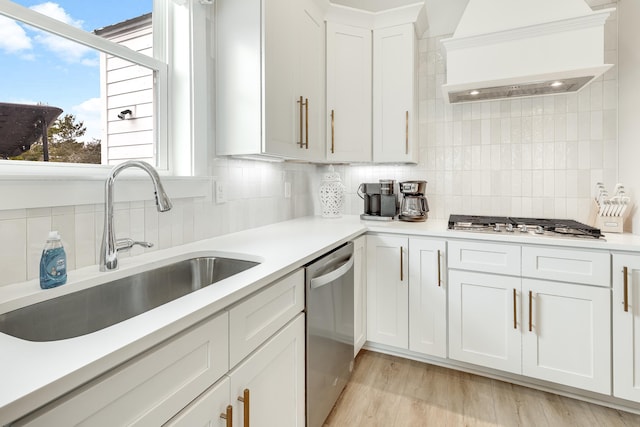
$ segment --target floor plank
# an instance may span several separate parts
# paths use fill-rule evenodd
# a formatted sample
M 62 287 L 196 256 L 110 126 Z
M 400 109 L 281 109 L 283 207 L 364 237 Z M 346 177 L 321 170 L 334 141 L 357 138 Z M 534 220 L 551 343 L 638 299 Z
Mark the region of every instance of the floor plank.
M 418 426 L 471 427 L 545 427 L 601 426 L 612 427 L 640 426 L 640 416 L 597 405 L 479 376 L 427 364 L 363 350 L 356 360 L 356 367 L 352 377 L 325 423 L 324 427 L 414 427 Z

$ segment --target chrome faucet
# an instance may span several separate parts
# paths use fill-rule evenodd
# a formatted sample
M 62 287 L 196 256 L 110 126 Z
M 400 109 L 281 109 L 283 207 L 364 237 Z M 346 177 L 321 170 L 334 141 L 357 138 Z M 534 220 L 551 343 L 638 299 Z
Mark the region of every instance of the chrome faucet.
M 153 183 L 157 208 L 158 212 L 166 212 L 172 208 L 172 204 L 161 183 L 159 176 L 153 167 L 147 163 L 142 161 L 127 161 L 113 167 L 106 180 L 105 189 L 105 217 L 103 235 L 100 254 L 100 271 L 114 270 L 118 268 L 117 252 L 120 250 L 126 250 L 136 245 L 147 247 L 154 246 L 150 243 L 146 242 L 138 242 L 128 238 L 116 240 L 113 224 L 113 185 L 118 174 L 123 170 L 132 167 L 136 167 L 145 171 L 150 177 Z

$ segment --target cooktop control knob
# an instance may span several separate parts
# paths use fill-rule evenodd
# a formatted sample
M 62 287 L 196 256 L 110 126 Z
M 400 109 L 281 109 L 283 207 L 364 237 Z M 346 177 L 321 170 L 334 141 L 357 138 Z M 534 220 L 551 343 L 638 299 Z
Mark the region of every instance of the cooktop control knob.
M 501 229 L 501 225 L 503 224 L 495 223 L 493 230 L 495 232 L 500 232 L 502 231 Z
M 527 225 L 523 224 L 519 224 L 521 225 L 518 225 L 519 231 L 523 233 L 527 233 L 529 231 Z
M 509 223 L 510 224 L 506 224 L 506 231 L 509 232 L 514 232 L 514 229 L 513 224 Z
M 541 226 L 536 226 L 535 233 L 538 234 L 544 234 L 544 228 Z

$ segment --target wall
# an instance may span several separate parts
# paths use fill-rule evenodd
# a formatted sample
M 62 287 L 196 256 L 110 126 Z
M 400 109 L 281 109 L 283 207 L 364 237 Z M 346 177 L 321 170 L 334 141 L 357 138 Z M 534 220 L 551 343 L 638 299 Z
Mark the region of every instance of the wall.
M 445 80 L 445 63 L 439 37 L 427 35 L 419 43 L 419 78 L 420 160 L 417 166 L 337 166 L 347 188 L 346 213 L 362 214 L 362 201 L 356 194 L 358 183 L 387 178 L 399 180 L 420 179 L 428 181 L 427 189 L 431 218 L 446 219 L 451 213 L 569 218 L 587 222 L 595 182 L 601 181 L 612 190 L 618 180 L 617 159 L 617 70 L 616 66 L 577 94 L 451 105 L 444 103 L 439 87 Z M 615 11 L 606 23 L 605 62 L 615 64 L 617 60 L 617 17 Z
M 212 197 L 204 198 L 182 198 L 177 194 L 169 194 L 175 207 L 167 213 L 158 213 L 153 202 L 115 203 L 115 229 L 117 238 L 130 237 L 136 240 L 153 242 L 155 247 L 144 250 L 138 247 L 120 256 L 130 256 L 146 251 L 153 251 L 219 235 L 311 214 L 313 205 L 309 190 L 312 167 L 308 165 L 273 163 L 231 159 L 216 159 L 212 165 L 212 174 L 226 185 L 228 202 L 217 205 Z M 0 238 L 4 244 L 0 246 L 0 286 L 37 278 L 41 252 L 49 230 L 60 230 L 67 254 L 69 270 L 97 264 L 104 219 L 104 208 L 102 204 L 29 209 L 0 210 Z M 284 198 L 284 181 L 292 182 L 291 198 Z M 115 193 L 117 201 L 117 182 Z

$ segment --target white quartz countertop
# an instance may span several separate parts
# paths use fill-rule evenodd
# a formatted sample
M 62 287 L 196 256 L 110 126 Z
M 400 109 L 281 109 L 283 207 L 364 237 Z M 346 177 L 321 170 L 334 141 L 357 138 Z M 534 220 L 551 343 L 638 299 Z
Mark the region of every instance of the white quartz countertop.
M 427 236 L 450 239 L 474 239 L 618 251 L 640 252 L 640 235 L 607 235 L 605 240 L 561 239 L 531 236 L 495 235 L 447 230 L 447 222 L 430 220 L 422 223 L 361 221 L 358 216 L 347 216 L 337 219 L 325 219 L 318 217 L 306 217 L 200 241 L 168 249 L 151 252 L 135 257 L 121 258 L 119 271 L 100 273 L 96 265 L 68 272 L 68 284 L 49 290 L 40 290 L 37 280 L 0 287 L 0 313 L 4 313 L 24 306 L 107 282 L 158 266 L 199 255 L 210 255 L 232 257 L 261 262 L 258 266 L 117 324 L 84 336 L 51 342 L 31 342 L 0 333 L 0 425 L 4 425 L 17 419 L 196 323 L 229 306 L 275 280 L 300 267 L 326 252 L 366 232 Z

